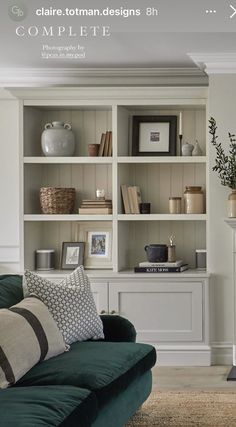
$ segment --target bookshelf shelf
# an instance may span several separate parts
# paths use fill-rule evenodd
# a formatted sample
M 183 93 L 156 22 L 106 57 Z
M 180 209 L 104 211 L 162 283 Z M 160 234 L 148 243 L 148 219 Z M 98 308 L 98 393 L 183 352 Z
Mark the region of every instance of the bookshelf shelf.
M 87 156 L 81 157 L 43 157 L 39 156 L 37 157 L 24 157 L 24 163 L 27 164 L 112 164 L 113 160 L 112 157 L 85 157 Z
M 37 221 L 45 222 L 46 221 L 63 221 L 67 222 L 70 221 L 74 222 L 85 221 L 112 221 L 113 217 L 113 215 L 82 215 L 78 214 L 78 215 L 74 214 L 66 215 L 57 215 L 35 214 L 29 215 L 31 214 L 25 214 L 24 217 L 24 221 L 32 222 Z
M 191 157 L 185 156 L 160 157 L 156 157 L 152 156 L 152 157 L 147 156 L 147 157 L 142 156 L 138 157 L 123 156 L 119 156 L 117 160 L 117 162 L 121 164 L 124 163 L 129 163 L 133 164 L 138 163 L 146 163 L 153 164 L 157 163 L 164 164 L 162 163 L 179 164 L 192 164 L 196 163 L 200 164 L 203 163 L 203 164 L 207 162 L 206 156 L 195 156 Z
M 206 214 L 122 214 L 118 215 L 118 220 L 121 221 L 206 221 Z

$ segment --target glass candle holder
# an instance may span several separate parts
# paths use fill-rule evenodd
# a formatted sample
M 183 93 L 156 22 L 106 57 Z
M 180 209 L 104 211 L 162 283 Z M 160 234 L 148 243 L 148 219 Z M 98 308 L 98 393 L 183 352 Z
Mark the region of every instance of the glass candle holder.
M 96 198 L 99 199 L 105 199 L 105 190 L 103 189 L 96 189 Z

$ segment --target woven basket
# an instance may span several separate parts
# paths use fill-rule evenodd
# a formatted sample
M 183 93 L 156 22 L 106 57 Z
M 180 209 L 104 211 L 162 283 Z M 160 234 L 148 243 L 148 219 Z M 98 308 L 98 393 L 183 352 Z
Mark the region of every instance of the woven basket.
M 40 203 L 43 214 L 69 214 L 73 213 L 75 201 L 75 197 L 76 193 L 75 188 L 67 188 L 45 187 L 41 187 L 40 190 Z

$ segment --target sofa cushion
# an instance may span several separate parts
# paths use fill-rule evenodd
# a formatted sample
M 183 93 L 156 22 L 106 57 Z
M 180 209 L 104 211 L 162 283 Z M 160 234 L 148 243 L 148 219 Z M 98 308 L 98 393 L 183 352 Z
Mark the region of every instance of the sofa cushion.
M 4 275 L 0 276 L 0 309 L 3 308 L 7 308 L 20 302 L 23 298 L 22 280 L 22 276 L 14 275 Z
M 94 394 L 87 390 L 69 386 L 46 386 L 44 387 L 27 387 L 6 389 L 0 391 L 0 406 L 1 410 L 0 423 L 0 427 L 53 427 L 57 426 L 64 427 L 89 427 L 97 415 L 97 402 Z
M 10 308 L 0 309 L 0 388 L 5 388 L 13 384 L 38 362 L 44 360 L 48 359 L 61 353 L 67 350 L 64 342 L 63 337 L 49 311 L 42 301 L 35 297 L 28 297 Z
M 104 338 L 102 322 L 97 312 L 96 307 L 90 287 L 89 279 L 85 273 L 81 265 L 64 279 L 64 280 L 57 284 L 41 277 L 26 270 L 24 277 L 24 284 L 30 293 L 36 293 L 49 309 L 64 337 L 66 343 L 70 344 L 76 341 L 81 341 L 91 339 L 99 339 Z
M 144 344 L 128 343 L 96 342 L 82 342 L 71 345 L 70 352 L 62 354 L 55 358 L 47 361 L 31 369 L 15 386 L 38 385 L 53 385 L 68 384 L 88 389 L 95 392 L 100 404 L 104 403 L 111 397 L 123 390 L 135 379 L 154 366 L 156 359 L 156 351 L 152 346 Z

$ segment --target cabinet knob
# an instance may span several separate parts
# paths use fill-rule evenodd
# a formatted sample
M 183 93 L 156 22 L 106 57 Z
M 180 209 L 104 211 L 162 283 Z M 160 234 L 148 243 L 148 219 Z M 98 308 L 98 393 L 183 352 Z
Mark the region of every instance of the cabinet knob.
M 101 310 L 100 314 L 105 314 L 107 312 L 105 310 Z
M 116 311 L 114 310 L 112 310 L 110 314 L 116 314 Z

